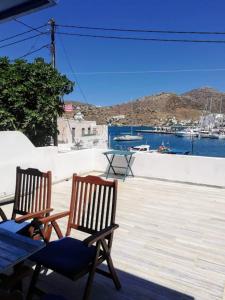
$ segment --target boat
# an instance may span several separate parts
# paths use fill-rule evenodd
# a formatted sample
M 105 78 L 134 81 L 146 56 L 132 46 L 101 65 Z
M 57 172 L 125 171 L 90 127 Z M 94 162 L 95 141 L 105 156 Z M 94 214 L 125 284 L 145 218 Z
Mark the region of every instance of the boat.
M 112 139 L 115 141 L 127 141 L 142 140 L 143 138 L 143 136 L 139 135 L 120 135 L 122 136 L 117 136 Z
M 138 145 L 140 146 L 135 146 L 128 149 L 132 151 L 143 152 L 150 152 L 150 146 L 148 145 Z
M 210 139 L 218 139 L 219 138 L 219 134 L 217 133 L 210 133 L 209 136 Z
M 225 133 L 220 133 L 218 137 L 220 139 L 225 139 Z
M 129 134 L 129 132 L 125 134 L 122 134 L 113 138 L 114 141 L 129 141 L 142 140 L 143 138 L 143 136 L 139 134 L 138 135 L 134 135 L 133 132 L 133 128 L 131 125 L 131 130 Z
M 178 131 L 174 134 L 179 137 L 197 137 L 199 134 L 199 132 L 195 130 L 191 129 L 186 129 L 188 130 Z
M 173 154 L 188 155 L 190 152 L 191 151 L 176 149 L 165 146 L 162 144 L 157 150 L 158 153 L 167 154 Z

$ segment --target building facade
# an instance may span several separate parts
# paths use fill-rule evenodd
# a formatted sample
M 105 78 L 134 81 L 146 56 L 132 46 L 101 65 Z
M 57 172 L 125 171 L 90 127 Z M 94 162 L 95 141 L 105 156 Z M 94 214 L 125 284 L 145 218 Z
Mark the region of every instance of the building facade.
M 66 146 L 72 149 L 77 150 L 87 148 L 107 148 L 108 142 L 108 126 L 104 125 L 97 125 L 95 121 L 88 121 L 84 120 L 81 113 L 77 113 L 74 118 L 62 117 L 58 119 L 58 128 L 59 132 L 58 139 L 59 147 L 64 147 Z

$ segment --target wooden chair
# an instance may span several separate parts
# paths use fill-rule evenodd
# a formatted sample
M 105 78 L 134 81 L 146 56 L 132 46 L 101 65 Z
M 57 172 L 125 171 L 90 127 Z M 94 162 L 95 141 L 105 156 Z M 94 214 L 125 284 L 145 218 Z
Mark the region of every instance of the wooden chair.
M 3 220 L 0 224 L 0 228 L 2 228 L 13 232 L 17 232 L 24 229 L 28 223 L 24 221 L 30 220 L 36 218 L 47 217 L 52 210 L 51 205 L 51 184 L 52 186 L 51 172 L 49 171 L 45 173 L 33 168 L 23 169 L 17 166 L 16 173 L 16 184 L 14 202 L 11 220 L 7 220 L 6 215 L 0 207 L 0 215 Z
M 72 193 L 71 198 L 70 211 L 56 214 L 41 220 L 42 224 L 46 224 L 51 223 L 57 234 L 60 240 L 49 242 L 46 247 L 33 256 L 31 259 L 36 262 L 36 267 L 31 282 L 28 295 L 28 299 L 32 299 L 32 292 L 34 291 L 37 280 L 42 266 L 59 273 L 73 280 L 77 280 L 85 274 L 89 273 L 83 299 L 89 299 L 95 272 L 97 272 L 112 279 L 117 289 L 121 289 L 121 285 L 114 268 L 111 256 L 111 251 L 114 231 L 118 226 L 115 221 L 117 194 L 117 180 L 111 181 L 107 181 L 95 176 L 80 177 L 73 174 L 72 185 Z M 66 236 L 64 238 L 56 220 L 69 215 L 67 227 Z M 83 241 L 69 237 L 72 229 L 75 229 L 91 235 Z M 97 267 L 104 261 L 107 262 L 109 273 Z

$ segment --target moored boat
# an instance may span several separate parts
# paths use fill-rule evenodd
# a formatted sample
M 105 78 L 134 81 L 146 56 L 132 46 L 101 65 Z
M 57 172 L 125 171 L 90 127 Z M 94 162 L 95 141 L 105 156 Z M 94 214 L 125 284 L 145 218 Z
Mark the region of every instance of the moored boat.
M 157 150 L 158 153 L 167 154 L 173 154 L 188 155 L 190 152 L 191 151 L 185 150 L 171 148 L 163 145 L 161 145 Z
M 150 152 L 150 146 L 148 145 L 138 145 L 140 146 L 135 146 L 130 148 L 129 150 L 140 152 Z
M 225 139 L 225 133 L 220 133 L 218 137 L 220 139 Z
M 115 141 L 127 141 L 142 140 L 143 138 L 143 136 L 139 135 L 120 135 L 122 136 L 117 136 L 112 139 Z
M 199 135 L 198 131 L 193 130 L 191 129 L 187 129 L 189 130 L 177 131 L 175 134 L 176 136 L 181 137 L 197 137 Z

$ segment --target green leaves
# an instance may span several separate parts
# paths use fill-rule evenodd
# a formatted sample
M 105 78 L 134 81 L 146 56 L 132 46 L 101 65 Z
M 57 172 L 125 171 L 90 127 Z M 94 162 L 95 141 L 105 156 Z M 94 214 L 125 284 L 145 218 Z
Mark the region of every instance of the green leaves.
M 0 130 L 19 130 L 26 134 L 31 141 L 37 146 L 42 146 L 49 145 L 51 138 L 57 130 L 54 121 L 54 117 L 62 114 L 63 108 L 61 101 L 62 96 L 73 91 L 74 83 L 69 80 L 65 75 L 61 75 L 57 70 L 54 70 L 50 64 L 44 62 L 42 58 L 35 59 L 33 63 L 29 63 L 24 60 L 17 60 L 12 64 L 7 57 L 2 57 L 0 60 Z

